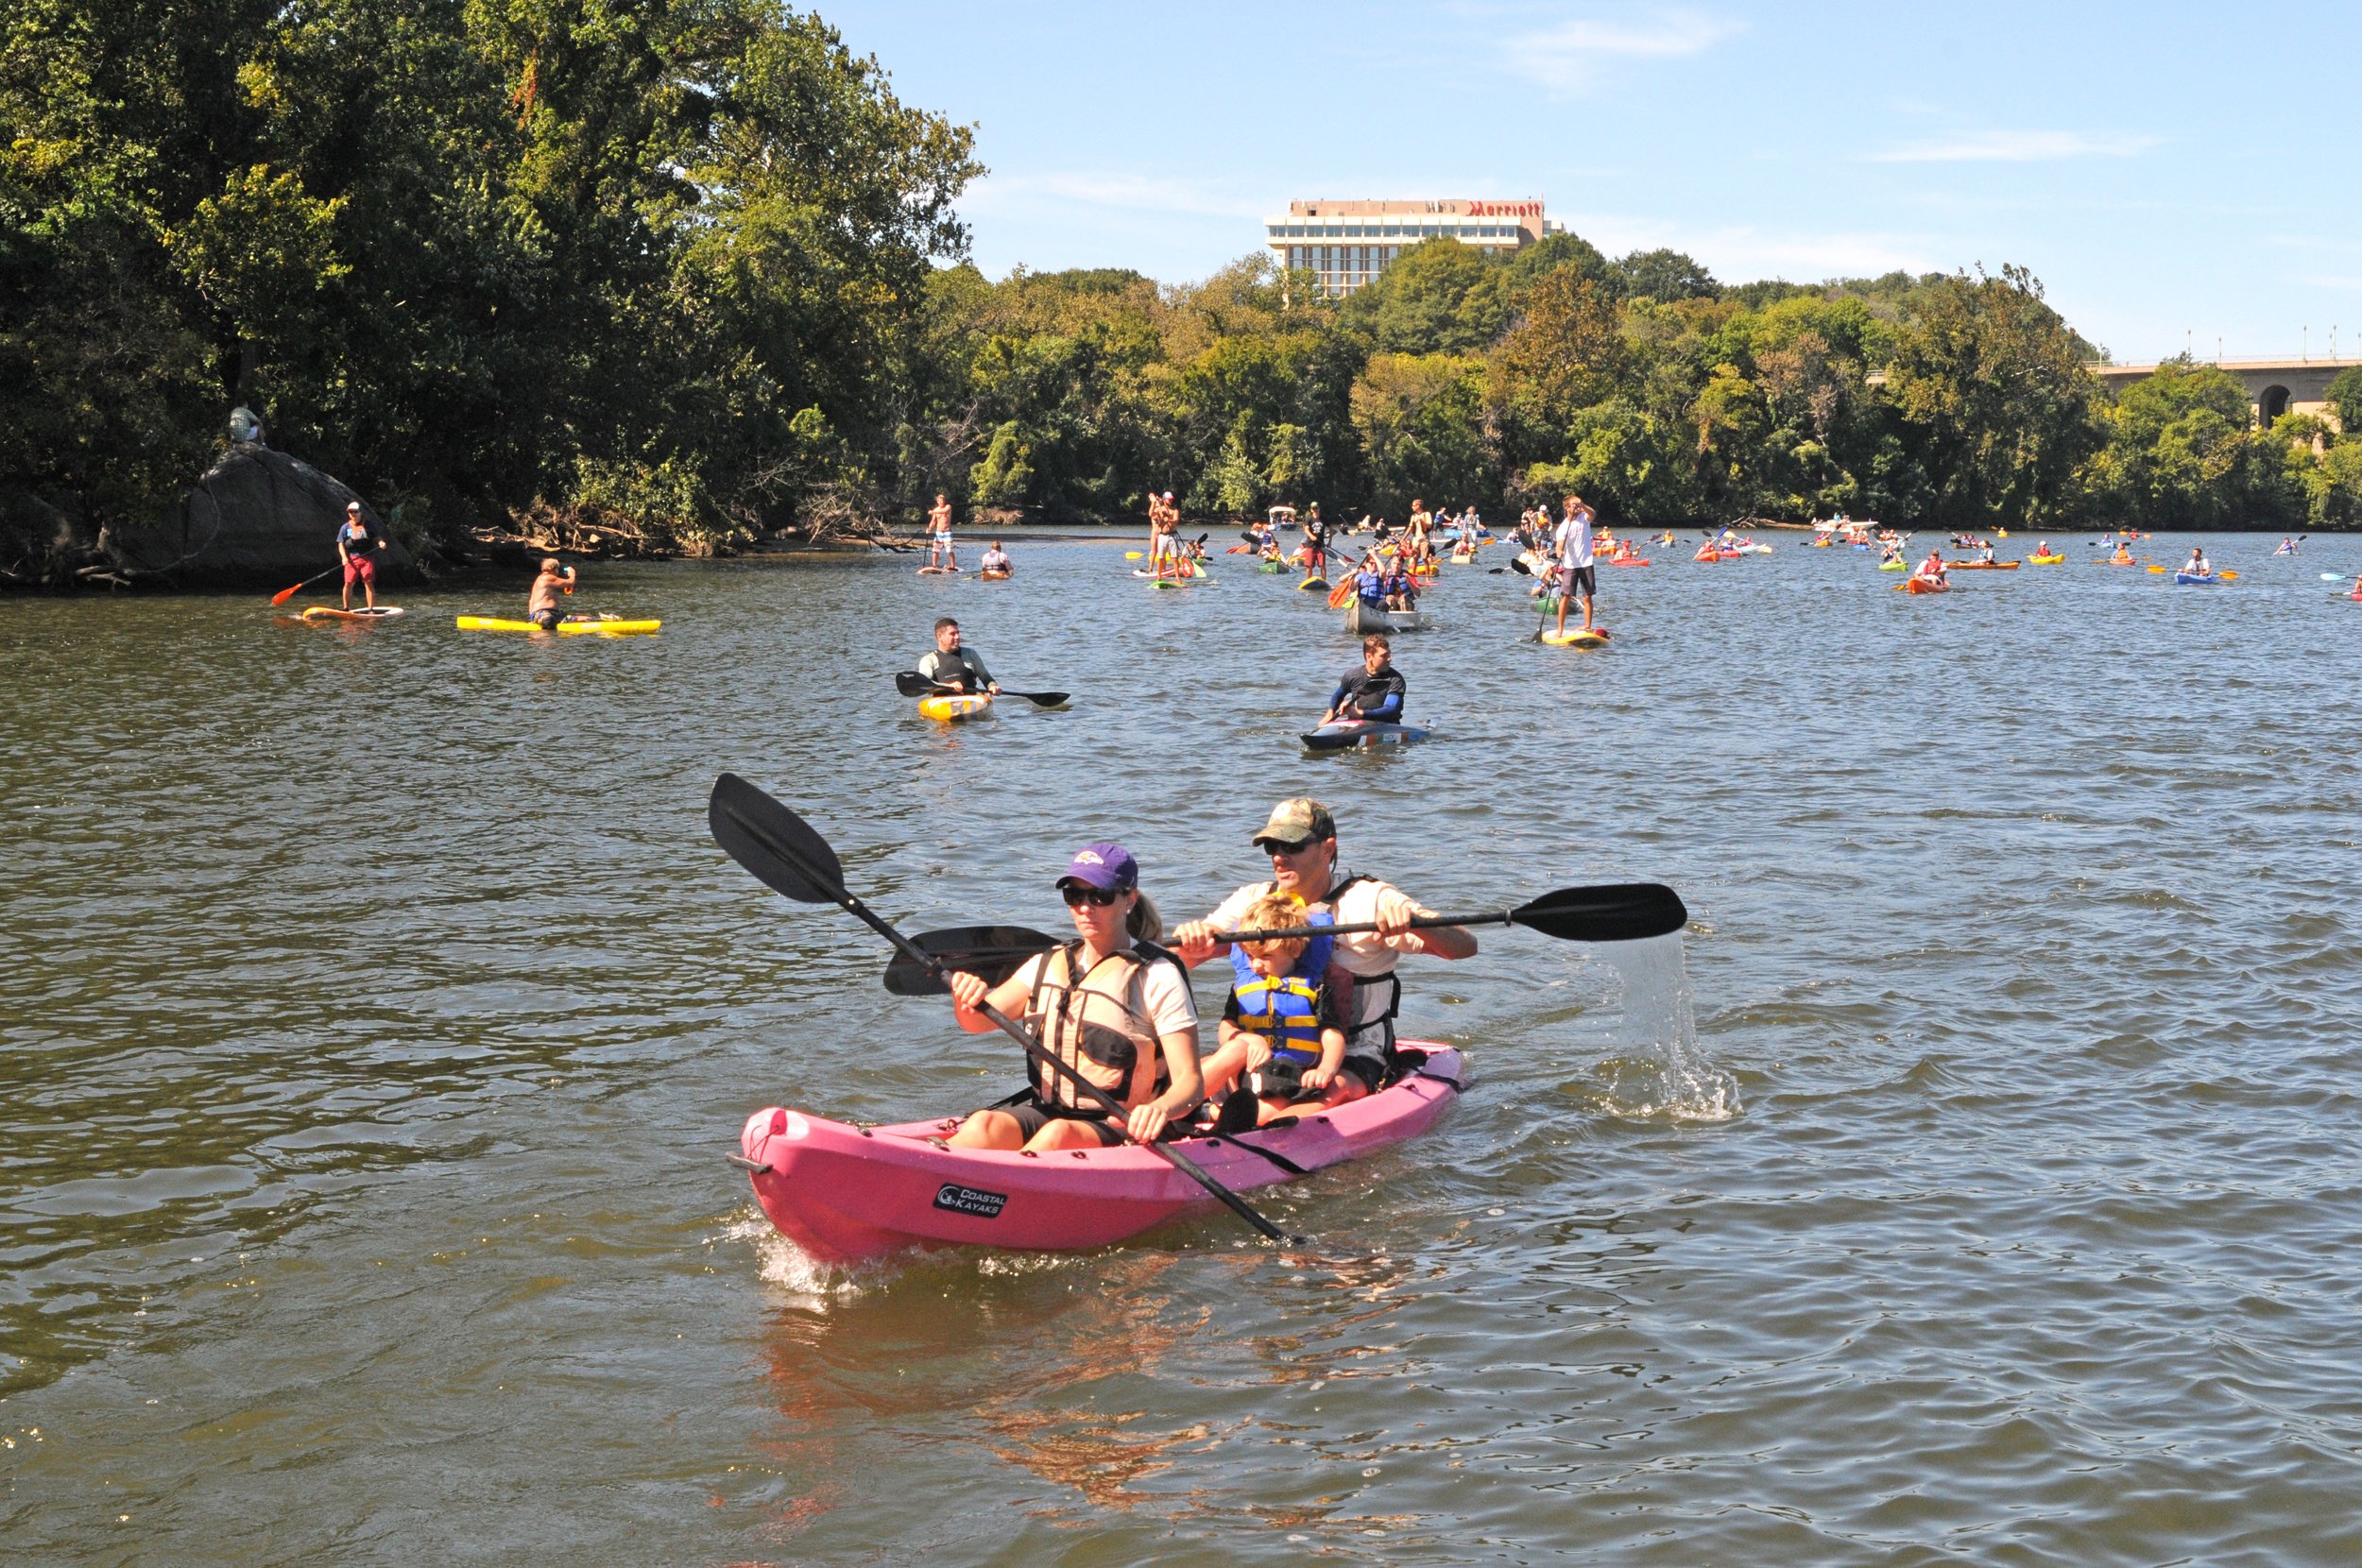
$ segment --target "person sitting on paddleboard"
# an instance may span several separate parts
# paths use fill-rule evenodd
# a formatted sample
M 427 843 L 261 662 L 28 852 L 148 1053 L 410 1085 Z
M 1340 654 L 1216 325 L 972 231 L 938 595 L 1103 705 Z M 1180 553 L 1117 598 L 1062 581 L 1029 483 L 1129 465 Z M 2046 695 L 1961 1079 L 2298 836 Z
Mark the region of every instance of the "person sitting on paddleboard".
M 1362 639 L 1362 667 L 1346 674 L 1338 685 L 1320 723 L 1325 724 L 1344 720 L 1400 724 L 1408 689 L 1403 676 L 1391 666 L 1391 640 L 1383 634 L 1371 634 Z
M 1244 929 L 1243 912 L 1274 892 L 1301 899 L 1310 912 L 1326 912 L 1339 925 L 1375 923 L 1379 929 L 1336 936 L 1333 960 L 1355 980 L 1350 1010 L 1344 1014 L 1346 1047 L 1339 1084 L 1348 1077 L 1365 1092 L 1384 1086 L 1395 1065 L 1395 1023 L 1401 989 L 1394 972 L 1401 955 L 1423 952 L 1449 960 L 1468 959 L 1478 951 L 1477 938 L 1461 927 L 1412 929 L 1412 921 L 1433 914 L 1388 883 L 1365 876 L 1338 874 L 1336 828 L 1330 812 L 1317 801 L 1300 797 L 1279 802 L 1252 841 L 1271 858 L 1273 879 L 1241 887 L 1205 919 L 1185 924 L 1174 932 L 1174 951 L 1191 968 L 1230 950 L 1224 932 Z
M 1580 595 L 1583 610 L 1582 631 L 1593 631 L 1596 582 L 1592 511 L 1579 495 L 1569 494 L 1565 497 L 1565 516 L 1554 533 L 1555 579 L 1559 593 L 1556 632 L 1563 637 L 1569 600 Z
M 562 567 L 556 557 L 542 558 L 538 575 L 530 588 L 527 619 L 543 632 L 554 631 L 562 618 L 558 604 L 560 593 L 572 595 L 577 576 L 572 567 Z
M 952 509 L 945 494 L 939 493 L 929 514 L 930 543 L 929 565 L 957 571 L 958 565 L 952 538 Z
M 1012 559 L 1002 548 L 1000 541 L 992 540 L 990 547 L 981 559 L 980 567 L 983 571 L 1007 573 L 1013 571 Z
M 351 591 L 357 579 L 364 588 L 366 608 L 374 609 L 374 553 L 384 547 L 384 541 L 376 536 L 365 520 L 360 502 L 348 502 L 345 520 L 336 532 L 335 542 L 342 566 L 342 607 L 350 611 Z
M 1204 1065 L 1207 1101 L 1229 1089 L 1212 1129 L 1219 1133 L 1241 1132 L 1267 1123 L 1299 1101 L 1339 1105 L 1368 1093 L 1368 1085 L 1343 1072 L 1345 1046 L 1344 1016 L 1353 990 L 1352 976 L 1333 962 L 1333 939 L 1324 936 L 1232 945 L 1233 982 L 1217 1032 L 1218 1048 Z M 1313 914 L 1292 896 L 1273 895 L 1256 901 L 1241 916 L 1241 929 L 1280 929 L 1334 923 L 1326 913 Z
M 2182 570 L 2186 574 L 2201 576 L 2212 575 L 2211 566 L 2201 547 L 2194 546 L 2189 559 Z
M 950 1147 L 1035 1151 L 1115 1146 L 1128 1136 L 1145 1144 L 1197 1107 L 1202 1098 L 1198 1020 L 1186 972 L 1174 955 L 1154 945 L 1161 921 L 1138 884 L 1138 865 L 1121 845 L 1100 842 L 1079 850 L 1056 886 L 1072 915 L 1077 940 L 1030 959 L 997 987 L 964 970 L 948 976 L 957 1020 L 968 1033 L 994 1030 L 979 1004 L 1028 1021 L 1044 1049 L 1117 1100 L 1125 1110 L 1121 1123 L 1065 1077 L 1029 1060 L 1030 1091 L 1016 1102 L 973 1112 L 948 1140 Z
M 920 676 L 965 692 L 983 692 L 997 695 L 1001 689 L 990 675 L 980 656 L 972 650 L 963 646 L 960 627 L 954 619 L 945 616 L 934 623 L 936 650 L 920 659 L 917 670 Z

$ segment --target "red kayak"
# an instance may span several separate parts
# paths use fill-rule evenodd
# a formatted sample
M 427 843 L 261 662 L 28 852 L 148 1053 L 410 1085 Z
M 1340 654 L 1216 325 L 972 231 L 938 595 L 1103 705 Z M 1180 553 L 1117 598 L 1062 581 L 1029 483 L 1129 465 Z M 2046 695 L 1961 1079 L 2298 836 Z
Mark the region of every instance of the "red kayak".
M 1170 1220 L 1221 1207 L 1204 1189 L 1151 1150 L 1135 1146 L 1034 1153 L 947 1150 L 930 1142 L 957 1128 L 957 1117 L 865 1129 L 777 1107 L 755 1112 L 742 1130 L 741 1150 L 757 1200 L 776 1228 L 813 1256 L 826 1262 L 849 1261 L 907 1248 L 972 1245 L 1025 1250 L 1083 1250 L 1119 1241 Z M 1238 1192 L 1278 1183 L 1384 1149 L 1424 1132 L 1464 1087 L 1461 1052 L 1433 1042 L 1400 1041 L 1397 1048 L 1412 1069 L 1400 1081 L 1359 1101 L 1242 1134 L 1191 1137 L 1176 1146 L 1217 1181 Z

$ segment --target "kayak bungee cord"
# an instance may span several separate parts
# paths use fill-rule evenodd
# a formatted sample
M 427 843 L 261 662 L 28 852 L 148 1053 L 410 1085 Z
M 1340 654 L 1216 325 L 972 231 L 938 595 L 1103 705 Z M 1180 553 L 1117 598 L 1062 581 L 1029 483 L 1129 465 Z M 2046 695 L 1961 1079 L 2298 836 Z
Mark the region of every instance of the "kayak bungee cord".
M 940 981 L 946 973 L 943 963 L 913 944 L 845 887 L 841 862 L 832 848 L 796 812 L 741 776 L 726 772 L 717 777 L 709 801 L 709 827 L 718 844 L 740 865 L 775 891 L 796 902 L 833 904 L 857 917 L 893 944 L 899 953 Z M 1309 1238 L 1285 1234 L 1178 1150 L 1157 1141 L 1138 1145 L 1164 1158 L 1272 1241 L 1307 1245 Z M 987 1004 L 978 1008 L 981 1014 L 1018 1042 L 1034 1062 L 1060 1076 L 1121 1121 L 1125 1109 L 1109 1095 L 1042 1047 L 1018 1024 Z

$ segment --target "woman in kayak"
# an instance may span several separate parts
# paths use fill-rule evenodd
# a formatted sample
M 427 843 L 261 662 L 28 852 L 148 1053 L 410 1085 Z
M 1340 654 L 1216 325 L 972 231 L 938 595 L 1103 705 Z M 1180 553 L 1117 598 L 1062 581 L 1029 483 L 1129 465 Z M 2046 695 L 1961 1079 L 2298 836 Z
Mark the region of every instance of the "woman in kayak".
M 2128 566 L 2135 564 L 2133 556 L 2126 544 L 2119 540 L 2110 560 L 2111 565 Z
M 1302 900 L 1309 912 L 1326 912 L 1339 925 L 1375 924 L 1379 929 L 1336 936 L 1333 960 L 1354 979 L 1354 991 L 1344 1015 L 1347 1038 L 1343 1069 L 1370 1090 L 1384 1086 L 1395 1064 L 1395 1022 L 1401 991 L 1394 971 L 1402 954 L 1425 953 L 1453 961 L 1472 957 L 1478 950 L 1477 938 L 1461 927 L 1412 929 L 1413 921 L 1433 913 L 1388 883 L 1367 876 L 1339 874 L 1336 827 L 1329 811 L 1317 801 L 1300 797 L 1280 802 L 1252 841 L 1271 858 L 1272 880 L 1241 886 L 1205 919 L 1185 924 L 1174 931 L 1174 952 L 1190 968 L 1231 950 L 1226 932 L 1246 929 L 1242 913 L 1261 898 L 1275 893 Z
M 1345 1040 L 1342 1017 L 1352 990 L 1352 977 L 1333 963 L 1333 939 L 1322 936 L 1233 945 L 1233 985 L 1218 1028 L 1218 1048 L 1205 1065 L 1207 1100 L 1234 1085 L 1213 1125 L 1217 1133 L 1241 1132 L 1270 1122 L 1301 1099 L 1330 1106 L 1364 1097 L 1370 1087 L 1344 1069 Z M 1326 914 L 1313 916 L 1293 897 L 1272 895 L 1244 911 L 1241 929 L 1276 929 L 1333 923 Z
M 544 632 L 554 631 L 561 620 L 558 598 L 561 593 L 571 595 L 574 588 L 576 575 L 573 568 L 561 568 L 560 562 L 554 556 L 544 558 L 540 563 L 539 573 L 529 591 L 528 621 Z
M 1391 642 L 1382 633 L 1364 636 L 1362 667 L 1346 674 L 1337 687 L 1320 723 L 1326 724 L 1343 720 L 1400 724 L 1408 687 L 1401 674 L 1390 665 Z
M 1169 1125 L 1197 1108 L 1202 1097 L 1198 1022 L 1185 970 L 1173 955 L 1152 945 L 1161 927 L 1154 907 L 1138 890 L 1137 862 L 1120 844 L 1100 842 L 1079 850 L 1056 886 L 1072 914 L 1077 940 L 1030 959 L 998 987 L 965 970 L 948 976 L 956 1019 L 968 1033 L 996 1029 L 980 1009 L 986 1004 L 1005 1015 L 1025 1017 L 1046 1051 L 1118 1101 L 1125 1111 L 1120 1121 L 1061 1074 L 1031 1064 L 1029 1095 L 1019 1102 L 973 1112 L 947 1142 L 954 1148 L 1042 1151 L 1154 1142 Z

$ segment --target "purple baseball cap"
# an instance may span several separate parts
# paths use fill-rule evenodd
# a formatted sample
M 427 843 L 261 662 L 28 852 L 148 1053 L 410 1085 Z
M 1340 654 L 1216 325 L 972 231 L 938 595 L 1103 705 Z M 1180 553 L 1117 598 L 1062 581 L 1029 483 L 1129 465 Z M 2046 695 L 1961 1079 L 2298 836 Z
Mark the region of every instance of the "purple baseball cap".
M 1111 843 L 1094 843 L 1078 851 L 1059 882 L 1076 881 L 1104 890 L 1128 891 L 1138 884 L 1138 866 L 1132 855 L 1121 845 Z

